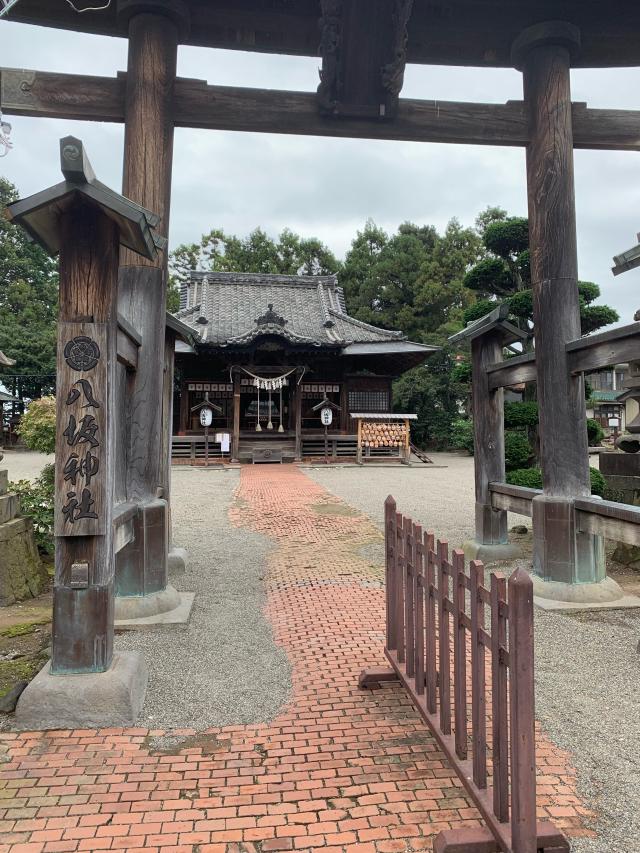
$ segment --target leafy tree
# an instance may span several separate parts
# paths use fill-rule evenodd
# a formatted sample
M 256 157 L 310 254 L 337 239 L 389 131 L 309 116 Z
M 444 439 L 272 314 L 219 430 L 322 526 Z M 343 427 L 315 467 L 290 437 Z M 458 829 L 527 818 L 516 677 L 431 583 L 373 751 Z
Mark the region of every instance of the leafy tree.
M 199 243 L 185 244 L 178 247 L 169 255 L 169 271 L 168 310 L 175 311 L 179 308 L 179 285 L 193 269 L 296 275 L 318 275 L 335 273 L 341 266 L 331 251 L 318 238 L 304 238 L 287 229 L 283 230 L 276 241 L 259 228 L 244 238 L 226 234 L 222 229 L 215 229 L 202 236 Z
M 37 245 L 29 240 L 24 230 L 0 216 L 0 349 L 17 362 L 10 372 L 18 378 L 6 380 L 13 394 L 20 397 L 36 398 L 53 390 L 56 365 L 56 331 L 58 278 L 56 261 L 50 257 Z M 0 210 L 18 198 L 17 188 L 4 178 L 0 178 Z
M 485 308 L 490 310 L 501 302 L 507 302 L 513 320 L 523 329 L 533 334 L 533 306 L 531 285 L 528 222 L 527 218 L 503 216 L 501 209 L 489 208 L 477 221 L 486 253 L 485 257 L 465 275 L 465 286 L 478 295 L 478 300 L 465 315 L 465 323 L 480 317 Z M 591 304 L 600 297 L 600 289 L 596 283 L 579 281 L 578 284 L 582 334 L 588 334 L 619 319 L 617 312 L 608 306 Z
M 21 419 L 18 431 L 26 446 L 30 449 L 50 454 L 55 452 L 56 434 L 56 401 L 54 396 L 46 396 L 32 401 Z

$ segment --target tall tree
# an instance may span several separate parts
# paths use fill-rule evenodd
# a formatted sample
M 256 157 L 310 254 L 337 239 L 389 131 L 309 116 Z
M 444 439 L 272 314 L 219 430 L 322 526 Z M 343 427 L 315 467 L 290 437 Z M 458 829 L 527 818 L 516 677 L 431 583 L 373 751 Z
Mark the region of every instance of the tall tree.
M 418 418 L 413 430 L 414 439 L 420 444 L 446 444 L 451 424 L 457 416 L 464 389 L 451 378 L 455 362 L 447 342 L 447 336 L 462 326 L 464 309 L 473 302 L 474 296 L 464 285 L 465 272 L 481 257 L 481 240 L 474 229 L 464 228 L 453 218 L 442 235 L 432 226 L 403 223 L 396 234 L 390 236 L 371 221 L 357 234 L 346 257 L 341 277 L 350 313 L 359 319 L 385 328 L 402 329 L 411 340 L 442 346 L 441 350 L 429 358 L 427 363 L 403 375 L 394 385 L 394 404 L 398 410 L 417 412 Z
M 478 296 L 477 301 L 465 314 L 465 322 L 479 318 L 504 301 L 508 304 L 513 319 L 525 330 L 533 334 L 533 310 L 530 269 L 528 219 L 519 217 L 504 217 L 500 209 L 490 208 L 479 222 L 483 244 L 487 255 L 466 274 L 464 284 Z M 581 324 L 582 334 L 587 334 L 619 320 L 617 312 L 608 306 L 591 304 L 600 297 L 600 288 L 596 283 L 579 281 Z M 500 217 L 490 216 L 497 211 Z
M 302 237 L 287 229 L 283 230 L 276 241 L 260 229 L 256 229 L 244 238 L 228 235 L 222 229 L 215 229 L 202 236 L 200 242 L 178 246 L 170 255 L 170 269 L 168 303 L 168 310 L 175 311 L 179 306 L 179 285 L 193 269 L 261 273 L 315 275 L 335 273 L 341 266 L 331 251 L 319 239 Z
M 56 327 L 58 292 L 57 262 L 49 256 L 37 245 L 28 239 L 26 232 L 0 216 L 0 349 L 17 362 L 8 372 L 17 378 L 6 378 L 5 382 L 16 396 L 34 398 L 53 391 L 55 384 L 56 356 Z M 17 188 L 4 178 L 0 178 L 0 210 L 18 198 Z

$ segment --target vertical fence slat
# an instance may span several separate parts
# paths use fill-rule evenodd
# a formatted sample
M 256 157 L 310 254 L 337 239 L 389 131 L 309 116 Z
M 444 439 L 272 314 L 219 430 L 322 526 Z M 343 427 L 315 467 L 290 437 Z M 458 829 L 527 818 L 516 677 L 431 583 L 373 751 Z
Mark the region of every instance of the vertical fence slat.
M 387 619 L 386 644 L 387 649 L 396 649 L 396 608 L 395 604 L 397 579 L 395 563 L 396 543 L 396 502 L 390 494 L 385 501 L 385 570 L 386 592 L 386 615 Z
M 514 853 L 536 853 L 536 790 L 535 765 L 534 676 L 533 603 L 533 583 L 528 573 L 520 568 L 513 573 L 508 582 L 510 694 L 511 772 L 511 813 L 512 845 Z
M 405 517 L 404 522 L 405 562 L 405 636 L 406 674 L 410 677 L 414 676 L 415 654 L 415 635 L 414 616 L 415 604 L 414 593 L 415 589 L 414 582 L 414 558 L 413 523 L 411 519 Z
M 479 628 L 484 628 L 484 603 L 479 596 L 479 590 L 484 584 L 484 567 L 482 562 L 473 560 L 470 564 L 471 639 L 472 695 L 472 743 L 473 775 L 475 784 L 482 789 L 487 787 L 486 733 L 486 687 L 484 646 L 479 635 Z
M 435 585 L 434 533 L 426 533 L 424 538 L 426 567 L 426 582 L 427 588 L 426 601 L 426 703 L 428 712 L 435 715 L 437 707 L 437 676 L 436 653 L 436 618 L 435 595 L 434 589 Z
M 468 735 L 467 714 L 467 663 L 466 630 L 462 617 L 465 613 L 466 608 L 464 552 L 460 550 L 453 550 L 453 568 L 454 572 L 453 581 L 454 611 L 454 687 L 455 735 L 456 753 L 460 759 L 467 759 L 467 739 Z
M 444 734 L 451 734 L 451 685 L 450 662 L 450 625 L 449 612 L 447 608 L 447 600 L 449 600 L 449 575 L 447 571 L 448 557 L 448 542 L 439 540 L 437 546 L 437 563 L 439 572 L 438 587 L 439 619 L 439 668 L 440 728 Z
M 395 603 L 396 607 L 396 620 L 397 660 L 402 663 L 405 660 L 404 609 L 404 577 L 405 573 L 404 562 L 404 544 L 403 517 L 400 513 L 396 513 L 396 537 L 395 558 L 396 580 L 395 589 L 396 599 Z
M 509 815 L 508 772 L 508 731 L 507 668 L 499 650 L 507 647 L 507 621 L 501 609 L 501 602 L 506 602 L 506 578 L 500 574 L 492 574 L 491 579 L 491 628 L 492 650 L 491 658 L 492 672 L 492 729 L 493 805 L 494 813 L 501 822 L 507 822 Z
M 415 678 L 416 692 L 421 696 L 424 692 L 425 685 L 424 648 L 424 548 L 422 526 L 414 525 L 413 533 L 414 553 L 414 593 L 415 615 Z

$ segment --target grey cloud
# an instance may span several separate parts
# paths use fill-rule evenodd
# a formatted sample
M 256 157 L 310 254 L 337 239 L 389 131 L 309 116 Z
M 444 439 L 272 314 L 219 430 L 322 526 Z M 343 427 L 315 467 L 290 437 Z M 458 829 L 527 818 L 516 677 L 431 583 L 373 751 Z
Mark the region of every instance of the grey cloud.
M 452 216 L 468 226 L 486 205 L 500 205 L 513 214 L 526 215 L 525 159 L 523 150 L 468 146 L 449 146 L 181 130 L 176 132 L 170 245 L 197 239 L 202 232 L 216 226 L 242 235 L 258 225 L 273 235 L 286 226 L 307 235 L 315 234 L 342 256 L 355 232 L 370 217 L 390 231 L 403 220 L 431 223 L 442 229 Z M 617 308 L 626 323 L 640 305 L 638 270 L 614 279 L 610 271 L 612 256 L 631 246 L 640 227 L 638 157 L 626 152 L 578 152 L 575 157 L 580 276 L 600 283 L 605 301 Z M 123 128 L 105 124 L 13 118 L 15 148 L 0 164 L 0 169 L 26 195 L 58 180 L 57 139 L 70 132 L 84 139 L 99 178 L 112 186 L 121 186 Z M 0 22 L 1 65 L 80 73 L 112 75 L 126 67 L 126 41 Z M 313 90 L 318 80 L 318 60 L 181 47 L 178 73 L 217 84 Z M 522 97 L 521 75 L 512 70 L 409 66 L 403 95 L 429 99 L 501 102 Z M 610 69 L 572 72 L 573 100 L 589 101 L 590 106 L 637 109 L 640 69 Z

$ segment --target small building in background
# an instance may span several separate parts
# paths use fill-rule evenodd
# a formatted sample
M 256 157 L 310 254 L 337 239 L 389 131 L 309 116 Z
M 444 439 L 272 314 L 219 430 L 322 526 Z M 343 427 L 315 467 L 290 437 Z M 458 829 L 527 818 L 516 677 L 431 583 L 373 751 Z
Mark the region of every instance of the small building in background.
M 230 434 L 230 459 L 249 462 L 267 451 L 269 458 L 285 461 L 321 455 L 325 435 L 317 406 L 325 398 L 340 408 L 329 429 L 332 457 L 356 457 L 356 435 L 351 413 L 366 412 L 383 414 L 392 412 L 392 380 L 421 363 L 437 348 L 409 341 L 401 330 L 385 330 L 350 317 L 336 276 L 302 276 L 194 271 L 181 287 L 181 308 L 174 316 L 192 331 L 193 345 L 176 344 L 176 376 L 174 402 L 172 454 L 174 461 L 196 462 L 204 453 L 203 432 L 196 409 L 206 395 L 221 411 L 214 414 L 211 432 L 221 439 L 225 433 Z
M 629 366 L 626 362 L 584 376 L 592 389 L 591 397 L 587 404 L 587 416 L 596 419 L 604 431 L 606 436 L 610 436 L 623 432 L 627 426 L 638 414 L 638 404 L 636 400 L 629 397 L 627 393 L 628 389 L 625 384 L 628 377 Z

